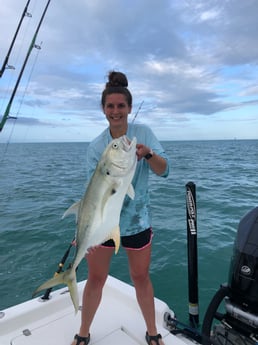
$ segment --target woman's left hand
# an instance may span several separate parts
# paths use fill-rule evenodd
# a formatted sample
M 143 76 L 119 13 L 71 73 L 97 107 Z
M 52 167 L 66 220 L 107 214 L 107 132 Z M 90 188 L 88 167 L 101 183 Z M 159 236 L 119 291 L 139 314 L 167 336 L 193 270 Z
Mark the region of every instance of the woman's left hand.
M 136 149 L 136 155 L 137 153 L 138 160 L 140 160 L 146 156 L 151 150 L 150 148 L 142 144 L 137 144 L 136 147 L 137 151 Z
M 152 156 L 147 161 L 154 173 L 158 174 L 156 175 L 161 175 L 165 172 L 167 165 L 167 161 L 162 157 L 158 155 L 154 152 L 154 154 L 152 151 Z M 136 147 L 136 152 L 138 159 L 138 161 L 145 157 L 147 154 L 151 152 L 151 149 L 143 144 L 137 144 Z

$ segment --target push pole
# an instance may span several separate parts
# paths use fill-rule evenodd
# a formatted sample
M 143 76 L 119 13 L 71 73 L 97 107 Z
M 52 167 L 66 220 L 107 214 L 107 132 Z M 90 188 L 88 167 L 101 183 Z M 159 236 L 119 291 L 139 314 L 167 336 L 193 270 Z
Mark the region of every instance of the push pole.
M 198 294 L 198 265 L 197 242 L 197 219 L 196 196 L 196 185 L 192 182 L 188 182 L 186 185 L 186 209 L 187 231 L 187 238 L 188 260 L 188 285 L 189 307 L 189 321 L 192 327 L 198 328 L 199 323 L 199 317 Z

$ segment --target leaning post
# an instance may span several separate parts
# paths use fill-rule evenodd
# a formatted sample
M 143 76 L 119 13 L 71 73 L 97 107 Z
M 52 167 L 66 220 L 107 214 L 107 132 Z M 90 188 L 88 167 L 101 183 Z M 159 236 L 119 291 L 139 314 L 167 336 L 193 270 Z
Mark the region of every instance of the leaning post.
M 189 307 L 189 321 L 192 327 L 198 328 L 199 324 L 199 316 L 198 293 L 198 264 L 197 241 L 197 218 L 196 195 L 196 185 L 192 182 L 188 182 L 186 185 L 186 210 L 187 232 L 187 239 L 188 261 L 188 285 Z

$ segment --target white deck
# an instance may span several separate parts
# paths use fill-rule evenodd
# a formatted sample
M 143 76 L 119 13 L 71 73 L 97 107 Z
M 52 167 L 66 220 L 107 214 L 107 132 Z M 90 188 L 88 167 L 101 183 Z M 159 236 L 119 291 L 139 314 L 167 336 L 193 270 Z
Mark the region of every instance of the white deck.
M 4 315 L 0 320 L 0 345 L 47 345 L 54 345 L 58 344 L 67 345 L 71 344 L 73 337 L 78 331 L 80 324 L 80 311 L 76 316 L 67 288 L 63 288 L 52 293 L 50 301 L 42 302 L 38 297 L 29 301 L 2 311 Z M 104 288 L 102 301 L 94 320 L 91 330 L 91 340 L 90 344 L 102 345 L 106 344 L 119 345 L 146 345 L 145 336 L 146 327 L 136 300 L 134 288 L 129 285 L 109 276 Z M 158 331 L 162 334 L 165 345 L 177 345 L 194 344 L 194 342 L 184 339 L 176 337 L 163 327 L 163 319 L 164 313 L 168 311 L 173 317 L 173 313 L 162 300 L 155 299 L 156 316 L 158 327 Z M 80 282 L 78 286 L 80 301 L 85 282 Z

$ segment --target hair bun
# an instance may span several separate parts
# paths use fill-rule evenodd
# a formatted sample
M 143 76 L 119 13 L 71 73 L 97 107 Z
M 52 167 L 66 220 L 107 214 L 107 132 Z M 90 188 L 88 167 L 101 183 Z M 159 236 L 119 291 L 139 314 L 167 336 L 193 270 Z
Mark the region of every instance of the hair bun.
M 108 80 L 109 80 L 106 84 L 106 88 L 109 87 L 126 87 L 128 86 L 128 82 L 127 78 L 125 74 L 121 72 L 111 71 L 108 76 Z

